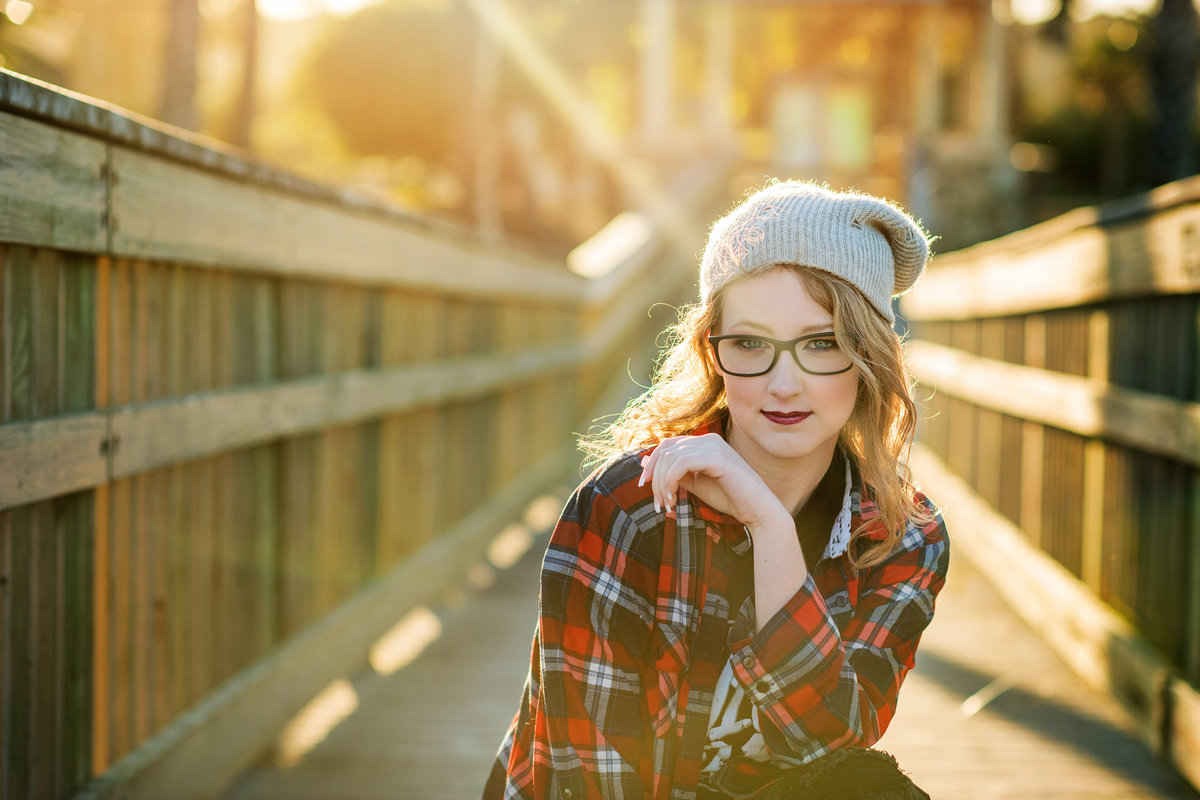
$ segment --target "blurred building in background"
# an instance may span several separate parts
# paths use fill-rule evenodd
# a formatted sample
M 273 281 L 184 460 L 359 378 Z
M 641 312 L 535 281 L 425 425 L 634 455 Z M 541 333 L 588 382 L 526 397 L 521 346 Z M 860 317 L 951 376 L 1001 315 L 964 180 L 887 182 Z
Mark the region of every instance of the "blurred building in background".
M 555 250 L 573 246 L 630 203 L 612 177 L 612 153 L 580 131 L 599 131 L 628 161 L 662 172 L 720 152 L 744 164 L 732 187 L 735 194 L 772 176 L 810 178 L 884 194 L 908 204 L 941 238 L 941 251 L 995 236 L 1075 205 L 1147 188 L 1151 173 L 1145 166 L 1151 113 L 1146 71 L 1146 15 L 1072 19 L 1065 3 L 1051 19 L 1024 25 L 1002 0 L 419 0 L 0 0 L 0 57 L 6 67 L 248 149 L 260 158 L 320 179 L 356 183 L 416 208 L 475 222 L 497 234 L 536 240 Z M 482 19 L 493 11 L 521 34 L 504 42 Z

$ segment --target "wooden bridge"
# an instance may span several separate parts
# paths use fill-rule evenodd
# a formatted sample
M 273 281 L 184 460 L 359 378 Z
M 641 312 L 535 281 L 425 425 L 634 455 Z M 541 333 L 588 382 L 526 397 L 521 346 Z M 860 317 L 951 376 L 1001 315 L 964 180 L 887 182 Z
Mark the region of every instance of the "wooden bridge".
M 538 546 L 578 465 L 571 434 L 620 407 L 645 372 L 667 312 L 646 310 L 689 297 L 704 225 L 729 203 L 721 159 L 653 178 L 659 203 L 621 215 L 563 263 L 246 161 L 7 73 L 0 75 L 0 798 L 475 797 L 518 693 L 532 627 Z M 928 398 L 916 461 L 920 479 L 946 509 L 959 557 L 885 743 L 936 797 L 1193 797 L 1200 782 L 1200 327 L 1200 183 L 1190 180 L 1108 208 L 1080 210 L 1044 225 L 941 258 L 903 308 L 913 327 L 912 357 Z

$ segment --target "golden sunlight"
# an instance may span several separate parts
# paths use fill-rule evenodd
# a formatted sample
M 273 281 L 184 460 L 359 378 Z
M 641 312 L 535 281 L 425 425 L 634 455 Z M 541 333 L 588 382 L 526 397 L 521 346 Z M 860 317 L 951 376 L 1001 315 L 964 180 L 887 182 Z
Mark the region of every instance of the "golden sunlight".
M 347 16 L 371 5 L 375 5 L 383 0 L 257 0 L 258 10 L 262 16 L 276 20 L 285 21 L 306 19 L 324 15 Z

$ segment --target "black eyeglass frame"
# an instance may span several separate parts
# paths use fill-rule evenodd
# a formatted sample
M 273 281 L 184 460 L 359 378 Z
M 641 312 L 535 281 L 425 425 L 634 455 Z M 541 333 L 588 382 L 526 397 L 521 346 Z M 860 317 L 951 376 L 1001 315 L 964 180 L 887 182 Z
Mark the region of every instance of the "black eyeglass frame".
M 827 376 L 845 373 L 854 367 L 853 361 L 842 369 L 830 372 L 816 372 L 805 367 L 801 362 L 796 347 L 799 343 L 813 339 L 828 338 L 836 338 L 833 330 L 806 335 L 790 340 L 778 340 L 756 334 L 746 334 L 708 335 L 707 340 L 712 348 L 717 364 L 725 374 L 738 377 L 755 377 L 767 374 L 773 370 L 782 351 L 786 349 L 790 351 L 798 367 L 805 373 L 818 376 Z M 752 339 L 772 344 L 773 356 L 768 366 L 763 371 L 748 373 L 737 372 L 727 369 L 720 358 L 718 342 L 732 339 Z

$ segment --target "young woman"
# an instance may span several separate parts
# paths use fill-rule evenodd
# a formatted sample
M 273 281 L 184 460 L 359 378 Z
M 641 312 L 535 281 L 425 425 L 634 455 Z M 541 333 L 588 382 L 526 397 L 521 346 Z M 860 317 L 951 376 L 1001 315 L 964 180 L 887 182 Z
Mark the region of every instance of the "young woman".
M 886 754 L 868 749 L 885 731 L 948 568 L 948 540 L 936 509 L 910 482 L 904 460 L 916 417 L 890 300 L 913 285 L 928 259 L 927 237 L 912 219 L 886 201 L 797 182 L 769 184 L 713 226 L 700 267 L 700 302 L 683 314 L 654 384 L 590 447 L 607 461 L 575 491 L 552 535 L 542 567 L 539 618 L 523 699 L 498 754 L 484 798 L 639 799 L 924 797 Z

